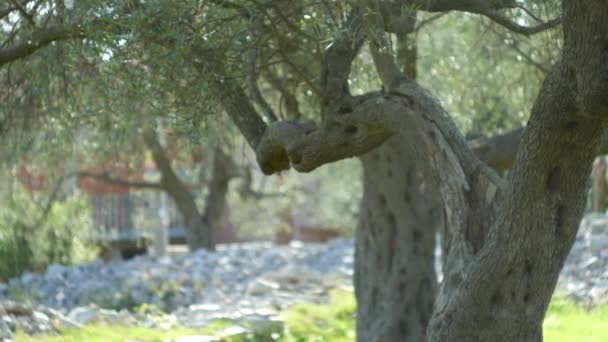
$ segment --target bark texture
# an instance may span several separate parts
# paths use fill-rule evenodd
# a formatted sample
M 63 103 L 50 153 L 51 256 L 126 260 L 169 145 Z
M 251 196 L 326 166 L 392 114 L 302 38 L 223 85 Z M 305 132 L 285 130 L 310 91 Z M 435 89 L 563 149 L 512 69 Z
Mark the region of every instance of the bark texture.
M 380 147 L 362 157 L 364 191 L 361 205 L 359 222 L 356 233 L 355 266 L 355 287 L 358 306 L 357 317 L 357 336 L 360 341 L 421 341 L 425 338 L 427 323 L 431 316 L 437 285 L 434 258 L 435 234 L 441 226 L 442 210 L 437 192 L 425 180 L 424 168 L 417 165 L 415 161 L 406 157 L 415 144 L 409 137 L 400 135 L 390 139 Z
M 598 152 L 607 120 L 608 102 L 605 95 L 608 90 L 608 25 L 605 16 L 608 11 L 608 3 L 598 1 L 563 1 L 564 33 L 565 42 L 562 62 L 556 65 L 547 77 L 535 104 L 511 173 L 499 199 L 492 206 L 493 218 L 480 229 L 487 232 L 481 248 L 462 267 L 453 267 L 447 276 L 453 279 L 442 285 L 435 312 L 429 328 L 431 341 L 542 341 L 542 322 L 560 271 L 572 245 L 583 211 L 593 158 Z M 458 239 L 461 244 L 475 244 L 475 239 L 463 237 Z

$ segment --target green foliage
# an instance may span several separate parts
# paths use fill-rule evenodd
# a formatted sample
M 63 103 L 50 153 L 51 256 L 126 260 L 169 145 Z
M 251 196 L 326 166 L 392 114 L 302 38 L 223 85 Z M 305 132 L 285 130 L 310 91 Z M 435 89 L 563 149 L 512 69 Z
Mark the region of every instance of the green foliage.
M 417 35 L 418 56 L 417 63 L 419 81 L 431 90 L 442 103 L 461 129 L 470 136 L 489 135 L 507 131 L 524 125 L 545 73 L 558 58 L 558 48 L 554 42 L 558 40 L 556 31 L 552 30 L 529 37 L 522 37 L 475 15 L 458 13 L 445 15 L 425 26 Z M 533 12 L 540 13 L 543 20 L 547 20 L 555 15 L 537 7 Z M 524 14 L 515 19 L 519 23 L 534 26 L 533 22 L 527 23 L 528 17 Z
M 87 204 L 83 197 L 76 195 L 70 196 L 63 201 L 54 203 L 45 219 L 36 227 L 43 210 L 39 207 L 41 199 L 18 185 L 14 190 L 11 196 L 2 204 L 3 208 L 0 212 L 0 263 L 0 280 L 5 280 L 12 277 L 18 276 L 25 271 L 43 271 L 48 265 L 55 264 L 73 265 L 77 262 L 90 260 L 94 255 L 95 249 L 88 245 L 87 236 L 91 231 L 90 212 Z

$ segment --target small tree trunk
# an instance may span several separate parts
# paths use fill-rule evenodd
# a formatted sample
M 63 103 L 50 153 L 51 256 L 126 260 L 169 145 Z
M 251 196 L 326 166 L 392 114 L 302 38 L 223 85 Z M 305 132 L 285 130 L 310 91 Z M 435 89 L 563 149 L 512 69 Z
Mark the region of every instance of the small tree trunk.
M 209 226 L 209 230 L 213 233 L 218 233 L 223 226 L 224 218 L 224 213 L 227 206 L 227 195 L 229 182 L 234 172 L 234 165 L 229 156 L 225 154 L 219 146 L 215 148 L 214 155 L 213 170 L 212 177 L 208 185 L 209 191 L 206 200 L 206 205 L 203 217 L 204 222 Z
M 355 267 L 355 287 L 358 306 L 357 319 L 357 337 L 359 341 L 421 341 L 425 339 L 427 325 L 431 316 L 437 288 L 437 283 L 434 260 L 435 234 L 443 217 L 438 195 L 425 181 L 426 173 L 404 157 L 404 149 L 398 137 L 390 140 L 380 147 L 361 158 L 364 170 L 364 192 L 361 204 L 360 219 L 356 234 Z
M 193 251 L 199 249 L 215 250 L 211 228 L 205 222 L 196 205 L 195 199 L 190 190 L 177 176 L 171 166 L 171 163 L 153 131 L 147 131 L 144 135 L 145 142 L 151 152 L 156 166 L 161 173 L 161 183 L 163 187 L 168 194 L 174 201 L 184 220 L 186 235 L 186 239 L 190 250 Z

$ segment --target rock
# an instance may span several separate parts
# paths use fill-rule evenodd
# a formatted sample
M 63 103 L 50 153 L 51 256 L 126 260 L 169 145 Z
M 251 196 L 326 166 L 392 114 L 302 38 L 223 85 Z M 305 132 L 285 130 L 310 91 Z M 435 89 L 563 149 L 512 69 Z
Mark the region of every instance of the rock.
M 221 307 L 220 305 L 212 303 L 208 304 L 204 304 L 190 305 L 189 308 L 190 311 L 198 311 L 209 312 L 218 311 Z
M 65 273 L 66 275 L 69 270 L 70 269 L 66 267 L 61 265 L 55 264 L 48 266 L 46 273 L 46 278 L 51 281 L 63 281 L 64 279 Z
M 61 316 L 60 314 L 47 308 L 25 304 L 10 302 L 0 302 L 0 341 L 10 338 L 6 332 L 14 333 L 17 329 L 28 334 L 35 334 L 52 332 L 56 332 L 55 323 Z
M 261 279 L 257 279 L 255 282 L 251 283 L 247 291 L 248 294 L 254 296 L 260 296 L 267 295 L 273 291 L 280 288 L 279 284 Z
M 600 234 L 592 234 L 592 235 L 588 237 L 589 248 L 590 248 L 592 254 L 597 255 L 601 252 L 608 249 L 608 234 L 598 235 Z
M 608 304 L 608 284 L 605 285 L 595 286 L 590 289 L 589 294 L 591 298 L 592 304 L 593 305 L 603 305 Z
M 0 341 L 8 340 L 12 340 L 13 334 L 14 329 L 11 329 L 5 322 L 1 321 L 0 322 Z
M 98 311 L 96 308 L 89 306 L 84 306 L 80 307 L 77 307 L 71 310 L 68 315 L 69 319 L 81 325 L 85 325 L 93 321 L 97 317 Z
M 50 319 L 47 315 L 43 313 L 38 311 L 34 311 L 32 315 L 35 320 L 39 322 L 46 323 L 50 323 Z
M 2 323 L 4 323 L 13 333 L 16 329 L 16 322 L 12 317 L 8 315 L 4 315 L 3 317 L 2 315 Z
M 236 338 L 246 337 L 248 333 L 248 330 L 242 327 L 237 325 L 233 325 L 226 328 L 218 333 L 218 336 L 221 338 L 230 340 Z
M 55 324 L 60 328 L 71 328 L 69 329 L 78 328 L 82 328 L 82 325 L 62 315 L 59 315 L 55 317 Z

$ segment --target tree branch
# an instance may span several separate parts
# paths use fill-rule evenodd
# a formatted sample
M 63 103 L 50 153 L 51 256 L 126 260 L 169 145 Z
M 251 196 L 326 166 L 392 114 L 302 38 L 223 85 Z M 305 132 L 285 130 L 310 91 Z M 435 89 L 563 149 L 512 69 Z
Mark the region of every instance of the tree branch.
M 525 128 L 518 128 L 506 133 L 493 136 L 487 138 L 485 137 L 473 140 L 469 143 L 472 149 L 478 158 L 495 170 L 501 172 L 509 170 L 513 165 L 517 152 L 519 148 L 523 133 Z M 600 146 L 599 155 L 608 154 L 608 131 L 603 134 Z
M 260 38 L 259 36 L 262 26 L 262 19 L 260 16 L 256 16 L 253 20 L 252 27 L 252 35 L 257 38 L 257 41 L 252 44 L 249 54 L 248 69 L 248 83 L 250 92 L 254 99 L 262 109 L 267 119 L 271 122 L 277 121 L 278 119 L 269 103 L 266 100 L 262 94 L 257 83 L 257 74 L 256 72 L 258 56 L 258 47 Z
M 410 3 L 416 6 L 417 9 L 432 12 L 443 12 L 455 10 L 477 13 L 483 11 L 498 10 L 500 9 L 515 8 L 519 6 L 515 0 L 414 0 Z
M 142 189 L 150 189 L 165 190 L 164 186 L 160 183 L 145 182 L 131 181 L 118 178 L 114 178 L 107 173 L 95 173 L 83 171 L 78 171 L 74 175 L 80 178 L 92 178 L 103 182 L 135 188 Z
M 300 172 L 309 172 L 324 164 L 361 155 L 373 149 L 381 144 L 396 133 L 397 124 L 391 120 L 396 117 L 404 109 L 396 102 L 378 95 L 355 107 L 353 112 L 325 119 L 320 126 L 316 127 L 309 124 L 287 121 L 273 123 L 267 129 L 256 150 L 257 161 L 263 173 L 268 174 L 277 173 L 292 167 Z
M 360 8 L 354 8 L 349 14 L 342 30 L 334 39 L 330 45 L 326 48 L 321 65 L 320 87 L 322 96 L 321 103 L 321 114 L 323 118 L 339 113 L 351 112 L 352 108 L 352 98 L 349 90 L 348 79 L 350 75 L 351 67 L 352 62 L 357 55 L 364 41 L 362 30 L 362 14 Z
M 41 215 L 35 223 L 33 227 L 38 228 L 46 219 L 52 208 L 55 201 L 58 196 L 64 181 L 73 174 L 69 174 L 59 178 L 56 183 L 44 209 Z
M 508 170 L 512 167 L 519 145 L 524 128 L 519 128 L 504 134 L 500 134 L 489 138 L 481 138 L 473 140 L 469 144 L 477 157 L 495 170 L 500 172 Z
M 253 150 L 257 148 L 267 126 L 261 117 L 257 112 L 249 100 L 243 89 L 235 83 L 233 79 L 223 78 L 220 74 L 213 79 L 213 83 L 217 91 L 222 98 L 222 105 L 227 114 L 235 124 Z
M 536 26 L 531 27 L 520 25 L 510 20 L 502 14 L 495 12 L 479 12 L 479 14 L 489 18 L 489 19 L 513 32 L 527 36 L 530 36 L 544 31 L 555 27 L 561 24 L 562 21 L 561 18 L 556 18 L 546 22 L 540 24 Z
M 83 31 L 80 25 L 69 25 L 67 26 L 59 26 L 42 29 L 36 31 L 28 38 L 22 42 L 12 46 L 0 49 L 0 66 L 7 63 L 29 56 L 38 50 L 48 45 L 52 42 L 84 37 Z
M 425 26 L 441 18 L 446 15 L 447 15 L 447 12 L 443 12 L 434 15 L 423 20 L 418 23 L 417 24 L 414 30 L 415 32 L 419 31 Z

